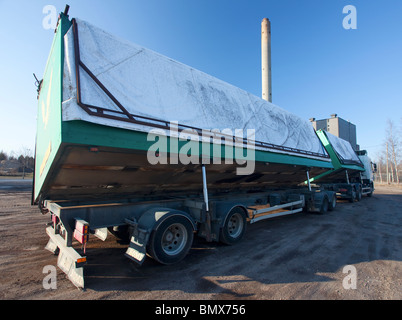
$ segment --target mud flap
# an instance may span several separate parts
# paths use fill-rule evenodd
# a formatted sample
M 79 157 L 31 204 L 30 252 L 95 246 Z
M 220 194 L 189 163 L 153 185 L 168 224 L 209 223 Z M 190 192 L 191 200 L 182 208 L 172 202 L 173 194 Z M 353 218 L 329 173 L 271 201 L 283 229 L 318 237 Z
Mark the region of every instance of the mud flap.
M 146 246 L 148 242 L 150 233 L 148 230 L 140 228 L 136 222 L 132 221 L 127 221 L 125 222 L 129 222 L 130 227 L 131 231 L 130 243 L 125 255 L 127 257 L 141 266 L 146 257 Z
M 58 258 L 58 267 L 65 273 L 66 273 L 69 279 L 73 284 L 79 288 L 84 288 L 84 280 L 83 267 L 76 267 L 76 259 L 72 259 L 69 252 L 66 251 L 68 250 L 60 250 L 60 252 Z
M 132 260 L 140 265 L 144 262 L 146 255 L 146 249 L 144 245 L 139 243 L 135 241 L 134 237 L 131 237 L 130 244 L 125 254 L 125 256 Z
M 57 264 L 60 269 L 67 275 L 69 280 L 78 288 L 84 288 L 84 280 L 83 265 L 85 264 L 86 258 L 80 255 L 71 247 L 67 247 L 64 242 L 64 239 L 59 235 L 54 233 L 53 227 L 48 227 L 46 231 L 50 238 L 48 243 L 45 248 L 55 254 L 59 249 L 59 252 Z
M 50 238 L 46 246 L 45 245 L 45 249 L 51 252 L 56 255 L 57 253 L 58 255 L 58 247 L 56 243 Z
M 105 241 L 107 238 L 108 231 L 107 228 L 98 228 L 100 229 L 95 229 L 94 231 L 94 235 L 99 239 L 103 241 Z

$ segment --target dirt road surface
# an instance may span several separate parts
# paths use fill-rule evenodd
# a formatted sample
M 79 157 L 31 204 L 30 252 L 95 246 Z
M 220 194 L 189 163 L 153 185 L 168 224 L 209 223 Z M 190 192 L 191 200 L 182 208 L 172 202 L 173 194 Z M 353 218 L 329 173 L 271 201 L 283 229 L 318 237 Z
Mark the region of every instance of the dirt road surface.
M 365 197 L 359 202 L 351 203 L 339 201 L 336 210 L 323 215 L 303 213 L 266 220 L 249 226 L 242 242 L 234 246 L 206 242 L 197 237 L 186 259 L 177 265 L 163 267 L 148 257 L 141 268 L 123 256 L 127 245 L 119 243 L 111 234 L 105 242 L 91 236 L 87 248 L 87 264 L 85 268 L 86 290 L 78 290 L 57 267 L 57 286 L 56 290 L 43 288 L 44 266 L 57 266 L 57 257 L 44 249 L 48 239 L 45 230 L 45 224 L 50 220 L 49 215 L 41 215 L 37 207 L 30 206 L 29 186 L 21 185 L 8 188 L 2 181 L 0 191 L 0 299 L 52 299 L 86 299 L 90 300 L 105 299 L 178 299 L 182 300 L 203 299 L 213 300 L 218 299 L 329 299 L 402 299 L 402 189 L 378 186 L 372 198 Z M 346 287 L 352 283 L 345 281 L 356 274 L 356 289 Z

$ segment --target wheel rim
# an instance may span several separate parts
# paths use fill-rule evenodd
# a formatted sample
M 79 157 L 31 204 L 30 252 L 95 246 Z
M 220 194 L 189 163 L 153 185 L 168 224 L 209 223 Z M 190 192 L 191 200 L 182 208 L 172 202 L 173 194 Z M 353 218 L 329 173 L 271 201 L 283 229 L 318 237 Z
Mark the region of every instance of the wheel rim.
M 227 230 L 228 230 L 228 234 L 233 238 L 236 238 L 241 235 L 243 228 L 243 223 L 242 215 L 239 213 L 235 213 L 229 218 Z
M 182 224 L 176 223 L 169 226 L 165 231 L 162 236 L 161 243 L 164 253 L 171 256 L 179 254 L 184 248 L 187 242 L 188 237 L 186 228 Z

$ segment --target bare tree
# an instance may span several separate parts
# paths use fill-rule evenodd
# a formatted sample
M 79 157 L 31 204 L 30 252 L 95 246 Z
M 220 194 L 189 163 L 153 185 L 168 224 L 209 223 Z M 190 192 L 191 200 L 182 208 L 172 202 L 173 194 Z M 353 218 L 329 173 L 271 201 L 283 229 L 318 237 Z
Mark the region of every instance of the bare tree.
M 377 161 L 378 169 L 377 174 L 379 177 L 380 182 L 382 185 L 383 181 L 382 176 L 383 163 L 382 165 L 383 160 L 383 156 L 381 154 L 377 156 Z
M 32 158 L 32 153 L 30 149 L 24 146 L 21 148 L 20 155 L 18 158 L 18 160 L 21 164 L 23 168 L 23 174 L 22 179 L 26 178 L 25 177 L 25 172 L 27 167 L 28 169 L 30 162 L 30 158 Z
M 387 160 L 389 156 L 390 160 L 391 158 L 390 165 L 392 181 L 398 183 L 399 185 L 399 179 L 398 166 L 400 159 L 399 161 L 400 140 L 398 136 L 397 130 L 393 121 L 389 119 L 387 121 L 386 140 L 387 146 Z M 395 169 L 395 180 L 393 174 Z M 393 166 L 394 168 L 391 167 Z

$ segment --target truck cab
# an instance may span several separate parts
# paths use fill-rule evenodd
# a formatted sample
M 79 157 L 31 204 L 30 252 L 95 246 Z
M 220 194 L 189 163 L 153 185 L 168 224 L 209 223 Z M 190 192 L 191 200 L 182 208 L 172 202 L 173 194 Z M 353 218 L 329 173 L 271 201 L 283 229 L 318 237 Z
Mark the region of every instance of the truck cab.
M 377 172 L 377 167 L 375 163 L 373 163 L 367 153 L 367 150 L 358 150 L 360 151 L 356 151 L 356 153 L 363 164 L 365 169 L 362 173 L 361 171 L 361 176 L 362 194 L 365 194 L 370 197 L 372 194 L 374 190 L 374 173 Z

